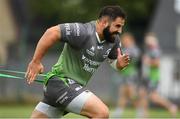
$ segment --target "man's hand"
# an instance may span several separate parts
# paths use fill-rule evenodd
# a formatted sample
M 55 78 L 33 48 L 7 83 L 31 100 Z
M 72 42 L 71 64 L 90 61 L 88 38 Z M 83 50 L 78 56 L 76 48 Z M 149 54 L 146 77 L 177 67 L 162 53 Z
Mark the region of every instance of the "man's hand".
M 122 55 L 119 47 L 117 50 L 118 55 L 117 56 L 117 64 L 116 64 L 118 69 L 122 69 L 128 65 L 130 60 L 129 55 L 128 54 L 124 54 Z
M 28 84 L 31 84 L 35 79 L 38 74 L 43 72 L 44 68 L 42 64 L 40 63 L 42 62 L 37 62 L 31 61 L 28 66 L 25 76 L 27 80 Z

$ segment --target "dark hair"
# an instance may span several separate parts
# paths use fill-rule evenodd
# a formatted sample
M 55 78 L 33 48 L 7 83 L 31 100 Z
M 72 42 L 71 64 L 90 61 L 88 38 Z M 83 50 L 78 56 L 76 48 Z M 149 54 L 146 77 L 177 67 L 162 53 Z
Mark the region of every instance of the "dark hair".
M 99 14 L 99 18 L 100 20 L 103 16 L 107 16 L 110 17 L 111 20 L 114 20 L 118 17 L 123 17 L 121 18 L 126 19 L 126 13 L 125 12 L 120 6 L 116 5 L 114 6 L 106 6 L 102 8 Z

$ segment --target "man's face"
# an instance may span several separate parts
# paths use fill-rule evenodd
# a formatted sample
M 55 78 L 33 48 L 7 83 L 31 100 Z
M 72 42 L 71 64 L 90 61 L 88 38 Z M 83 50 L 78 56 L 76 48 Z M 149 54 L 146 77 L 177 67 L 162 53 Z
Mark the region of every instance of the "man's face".
M 118 16 L 115 20 L 110 23 L 109 24 L 103 31 L 103 34 L 106 41 L 110 42 L 114 42 L 114 35 L 116 35 L 122 32 L 122 27 L 124 26 L 125 20 L 123 18 L 119 17 Z

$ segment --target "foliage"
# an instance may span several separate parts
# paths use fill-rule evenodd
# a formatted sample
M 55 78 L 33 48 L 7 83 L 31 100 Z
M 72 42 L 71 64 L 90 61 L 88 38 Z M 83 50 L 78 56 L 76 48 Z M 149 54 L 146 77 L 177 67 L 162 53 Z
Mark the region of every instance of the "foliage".
M 88 21 L 97 19 L 97 16 L 100 9 L 101 8 L 106 5 L 120 5 L 127 13 L 128 17 L 124 31 L 128 31 L 132 32 L 136 35 L 141 38 L 148 26 L 148 24 L 152 17 L 154 9 L 157 3 L 157 0 L 28 0 L 28 7 L 30 12 L 29 17 L 30 17 L 31 27 L 35 27 L 41 31 L 40 29 L 46 27 L 47 29 L 47 27 L 61 23 L 68 22 L 88 22 Z
M 99 9 L 106 5 L 119 5 L 123 7 L 127 12 L 128 16 L 128 21 L 132 22 L 137 22 L 145 20 L 148 20 L 151 15 L 155 4 L 155 0 L 146 0 L 148 1 L 142 0 L 116 0 L 90 0 L 37 0 L 29 0 L 29 8 L 31 11 L 31 19 L 34 20 L 39 19 L 47 21 L 51 23 L 56 22 L 65 22 L 69 21 L 70 22 L 77 21 L 84 22 L 88 21 L 92 19 L 96 19 Z

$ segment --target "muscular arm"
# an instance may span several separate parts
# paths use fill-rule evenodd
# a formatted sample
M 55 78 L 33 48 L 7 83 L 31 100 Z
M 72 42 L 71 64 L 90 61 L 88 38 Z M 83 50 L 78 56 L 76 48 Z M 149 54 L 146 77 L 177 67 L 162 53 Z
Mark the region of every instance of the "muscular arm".
M 61 39 L 61 35 L 60 28 L 59 26 L 55 26 L 53 27 L 52 27 L 46 30 L 46 31 L 41 38 L 38 43 L 33 57 L 31 61 L 28 66 L 25 77 L 27 78 L 27 81 L 29 84 L 33 82 L 38 74 L 39 73 L 43 72 L 43 68 L 44 70 L 42 63 L 41 65 L 41 61 L 43 57 L 49 48 L 54 44 Z

